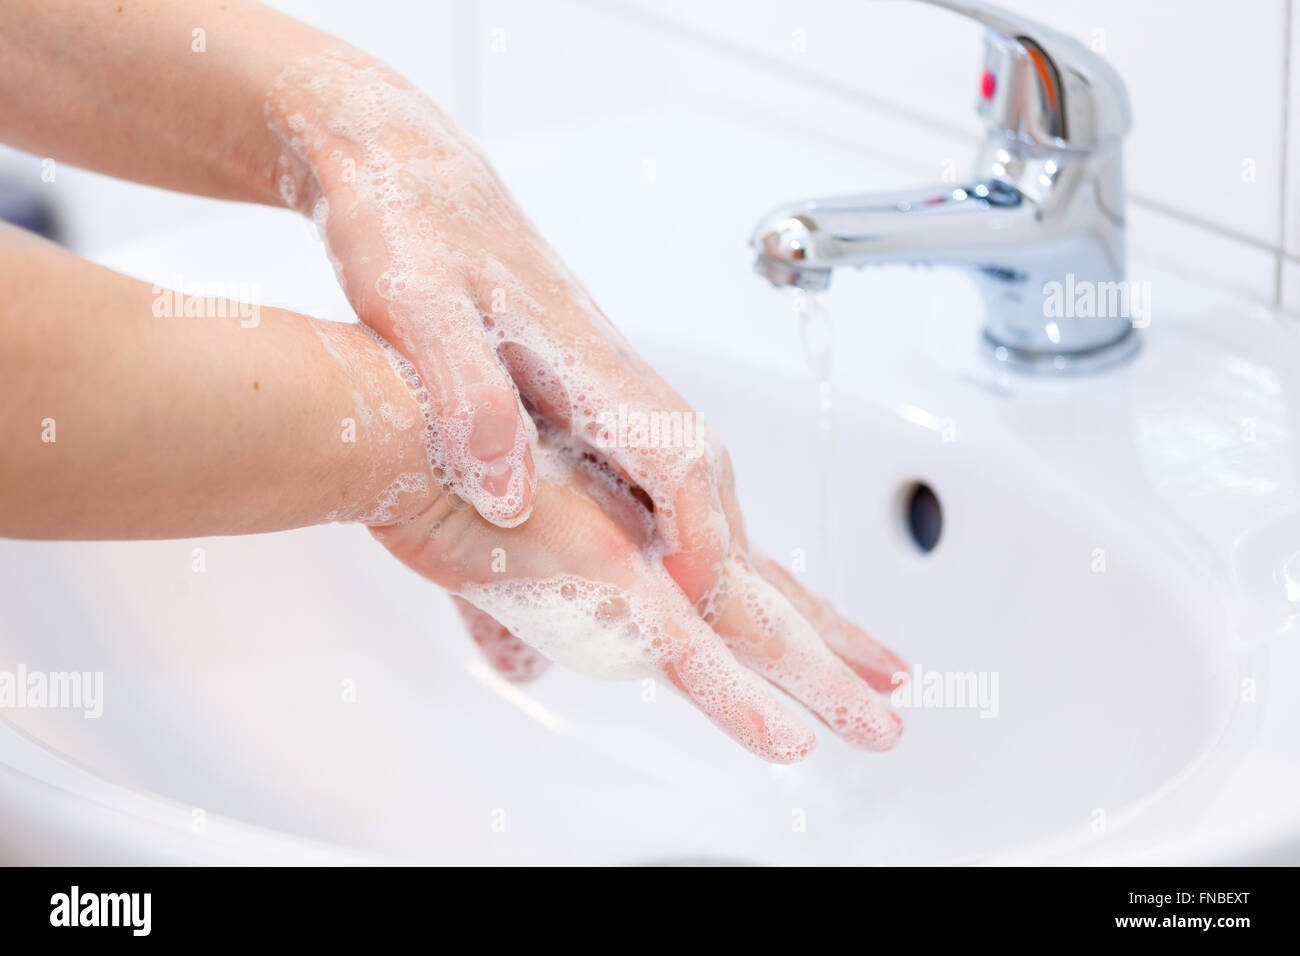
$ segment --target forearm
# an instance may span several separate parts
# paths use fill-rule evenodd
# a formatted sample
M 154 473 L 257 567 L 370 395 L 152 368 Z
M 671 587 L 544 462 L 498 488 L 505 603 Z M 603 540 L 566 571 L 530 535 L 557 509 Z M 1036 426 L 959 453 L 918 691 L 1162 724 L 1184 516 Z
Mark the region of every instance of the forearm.
M 251 0 L 121 0 L 89 3 L 84 0 L 4 0 L 0 14 L 0 141 L 64 162 L 163 187 L 225 198 L 279 204 L 284 157 L 279 138 L 267 128 L 266 103 L 278 75 L 290 64 L 324 49 L 347 45 Z
M 157 538 L 270 531 L 333 520 L 390 521 L 423 504 L 429 480 L 421 410 L 380 344 L 364 328 L 315 320 L 283 310 L 264 308 L 255 316 L 211 299 L 185 302 L 5 226 L 0 229 L 0 535 L 39 538 Z

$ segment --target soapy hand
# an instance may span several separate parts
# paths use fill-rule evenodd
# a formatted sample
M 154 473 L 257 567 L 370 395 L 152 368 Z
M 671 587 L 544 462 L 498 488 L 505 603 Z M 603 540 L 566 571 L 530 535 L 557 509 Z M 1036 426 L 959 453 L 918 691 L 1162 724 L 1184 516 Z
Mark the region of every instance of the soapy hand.
M 722 582 L 707 612 L 699 613 L 661 565 L 662 543 L 643 494 L 607 462 L 546 426 L 537 456 L 537 505 L 532 519 L 514 530 L 495 527 L 453 495 L 439 495 L 415 519 L 371 530 L 401 561 L 458 596 L 477 642 L 504 674 L 525 680 L 541 667 L 536 653 L 590 676 L 607 679 L 654 677 L 666 680 L 733 738 L 759 756 L 775 762 L 795 762 L 808 754 L 816 742 L 812 730 L 780 704 L 763 679 L 791 694 L 846 741 L 868 750 L 890 749 L 901 734 L 901 722 L 880 694 L 890 689 L 892 675 L 906 669 L 902 660 L 813 598 L 771 560 L 751 560 L 737 547 L 725 558 Z M 536 650 L 530 654 L 513 634 L 521 636 Z
M 668 449 L 608 441 L 608 425 L 620 412 L 693 417 L 688 405 L 636 355 L 529 223 L 477 148 L 436 105 L 394 72 L 352 50 L 311 55 L 282 72 L 266 105 L 268 122 L 283 144 L 276 172 L 283 201 L 316 220 L 354 310 L 413 363 L 430 393 L 433 428 L 429 451 L 437 478 L 493 525 L 510 529 L 527 519 L 536 495 L 534 415 L 596 445 L 652 500 L 665 566 L 691 601 L 705 607 L 723 579 L 724 564 L 739 529 L 727 519 L 736 509 L 725 452 L 700 424 L 693 447 Z
M 158 322 L 146 287 L 89 267 L 77 273 L 50 248 L 7 250 L 13 308 L 5 383 L 19 400 L 53 393 L 92 440 L 39 447 L 17 436 L 8 447 L 34 449 L 7 475 L 17 493 L 0 527 L 34 537 L 164 537 L 277 530 L 330 520 L 363 520 L 402 560 L 458 595 L 475 640 L 504 672 L 525 680 L 551 659 L 599 676 L 662 676 L 750 749 L 772 760 L 794 761 L 808 752 L 814 735 L 780 705 L 765 680 L 788 691 L 846 739 L 872 750 L 892 746 L 901 725 L 879 696 L 903 663 L 807 594 L 773 563 L 749 556 L 726 453 L 685 404 L 629 347 L 525 218 L 479 151 L 435 105 L 392 71 L 345 45 L 251 0 L 212 5 L 196 0 L 104 5 L 48 0 L 9 0 L 0 37 L 0 98 L 20 108 L 0 111 L 0 136 L 35 153 L 163 187 L 241 201 L 282 202 L 315 220 L 356 314 L 410 363 L 363 335 L 269 308 L 254 343 L 235 342 L 221 322 Z M 629 442 L 609 430 L 626 415 L 691 421 L 689 442 Z M 212 54 L 196 58 L 182 38 L 202 19 Z M 358 409 L 362 442 L 339 442 L 335 424 Z M 49 403 L 43 397 L 16 421 L 39 421 Z M 99 464 L 107 455 L 120 463 L 106 485 Z
M 374 532 L 400 559 L 455 594 L 472 636 L 495 666 L 513 680 L 527 680 L 553 660 L 598 677 L 660 676 L 672 683 L 733 737 L 767 760 L 800 760 L 814 744 L 813 732 L 784 710 L 761 677 L 789 692 L 848 741 L 870 750 L 889 748 L 902 726 L 875 691 L 886 691 L 903 662 L 817 601 L 770 561 L 750 559 L 727 454 L 686 403 L 637 356 L 528 222 L 480 152 L 432 102 L 390 70 L 351 50 L 315 54 L 283 71 L 267 103 L 268 123 L 284 144 L 276 172 L 283 201 L 315 220 L 357 315 L 411 361 L 420 379 L 435 502 L 415 519 Z M 615 423 L 636 416 L 686 423 L 685 441 L 627 441 Z

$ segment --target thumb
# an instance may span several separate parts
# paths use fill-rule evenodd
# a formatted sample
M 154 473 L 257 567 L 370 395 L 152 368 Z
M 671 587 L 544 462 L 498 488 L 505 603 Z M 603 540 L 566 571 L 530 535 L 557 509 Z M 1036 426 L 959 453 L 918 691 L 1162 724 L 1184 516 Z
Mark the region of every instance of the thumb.
M 449 487 L 492 524 L 506 528 L 517 526 L 530 516 L 536 492 L 535 468 L 532 449 L 536 441 L 536 430 L 499 358 L 483 339 L 477 307 L 467 298 L 457 300 L 452 307 L 467 313 L 465 322 L 453 322 L 447 339 L 416 351 L 415 367 L 428 393 L 430 452 L 435 468 L 441 468 Z
M 496 671 L 507 680 L 513 683 L 526 683 L 536 679 L 549 665 L 549 660 L 513 634 L 503 625 L 462 598 L 452 595 L 453 600 L 463 619 L 473 640 Z
M 483 316 L 458 275 L 413 269 L 393 257 L 380 226 L 365 216 L 331 214 L 325 226 L 325 239 L 357 317 L 410 364 L 402 369 L 421 406 L 426 421 L 426 444 L 435 477 L 443 486 L 471 504 L 484 519 L 499 527 L 514 527 L 529 518 L 536 489 L 533 455 L 537 432 L 502 361 L 486 339 Z M 349 207 L 336 197 L 341 210 Z
M 530 516 L 537 488 L 533 450 L 537 431 L 499 357 L 484 339 L 481 315 L 468 296 L 443 297 L 436 322 L 416 324 L 401 319 L 404 303 L 375 325 L 388 325 L 394 336 L 394 344 L 412 367 L 405 370 L 425 418 L 427 448 L 435 479 L 467 502 L 487 521 L 504 529 L 519 525 Z

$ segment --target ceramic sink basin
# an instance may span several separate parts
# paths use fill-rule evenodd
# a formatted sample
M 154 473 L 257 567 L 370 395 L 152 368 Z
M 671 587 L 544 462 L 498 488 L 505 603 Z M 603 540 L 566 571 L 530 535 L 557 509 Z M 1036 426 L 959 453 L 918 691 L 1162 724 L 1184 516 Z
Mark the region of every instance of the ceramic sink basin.
M 1299 396 L 1300 331 L 1273 313 L 1137 264 L 1134 277 L 1152 282 L 1153 319 L 1136 359 L 1108 373 L 1053 381 L 1010 376 L 987 365 L 975 349 L 982 309 L 969 279 L 955 271 L 894 267 L 838 276 L 823 301 L 833 335 L 831 426 L 827 432 L 792 301 L 752 276 L 744 240 L 755 214 L 787 197 L 889 184 L 899 174 L 830 148 L 816 182 L 778 138 L 681 114 L 559 134 L 492 150 L 521 200 L 644 354 L 691 400 L 732 448 L 752 539 L 805 574 L 925 675 L 985 688 L 981 701 L 915 695 L 901 746 L 884 756 L 856 752 L 825 733 L 805 764 L 774 768 L 749 757 L 663 688 L 636 682 L 601 685 L 554 668 L 533 686 L 508 686 L 479 661 L 447 599 L 350 526 L 197 541 L 72 544 L 0 543 L 0 667 L 104 672 L 104 715 L 94 720 L 64 710 L 0 710 L 0 859 L 54 862 L 411 860 L 530 863 L 740 861 L 761 863 L 1203 862 L 1300 859 L 1300 712 L 1290 683 L 1300 671 L 1294 625 L 1300 602 Z M 154 281 L 238 279 L 259 286 L 263 302 L 348 317 L 307 225 L 270 210 L 233 208 L 167 238 L 106 255 L 105 262 Z M 943 519 L 937 546 L 926 554 L 910 538 L 906 502 L 917 482 L 933 490 Z M 622 245 L 570 214 L 573 196 L 593 194 L 609 223 L 637 223 Z M 665 173 L 652 190 L 634 179 L 648 141 Z

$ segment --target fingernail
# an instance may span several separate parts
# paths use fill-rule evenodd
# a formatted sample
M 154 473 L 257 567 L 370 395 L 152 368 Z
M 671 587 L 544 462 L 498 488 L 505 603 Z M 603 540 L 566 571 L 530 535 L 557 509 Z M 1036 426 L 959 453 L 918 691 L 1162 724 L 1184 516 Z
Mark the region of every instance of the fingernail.
M 768 726 L 768 747 L 776 762 L 787 763 L 797 762 L 808 756 L 816 746 L 816 736 L 810 727 L 791 718 L 781 715 Z
M 887 730 L 884 739 L 885 750 L 891 748 L 897 744 L 902 735 L 904 725 L 901 716 L 890 709 L 888 713 L 887 726 Z
M 866 749 L 878 752 L 892 749 L 900 740 L 903 730 L 903 721 L 899 714 L 891 709 L 885 709 L 879 718 L 861 729 L 852 741 Z
M 707 551 L 681 552 L 665 555 L 662 560 L 665 569 L 694 605 L 711 590 L 718 579 L 720 571 L 715 553 Z
M 512 396 L 506 405 L 505 396 L 493 395 L 482 402 L 476 412 L 469 442 L 469 452 L 480 461 L 490 462 L 507 454 L 514 448 L 518 424 L 518 412 Z
M 481 483 L 483 488 L 496 497 L 504 497 L 509 493 L 512 475 L 512 469 L 508 462 L 499 458 L 488 465 Z

